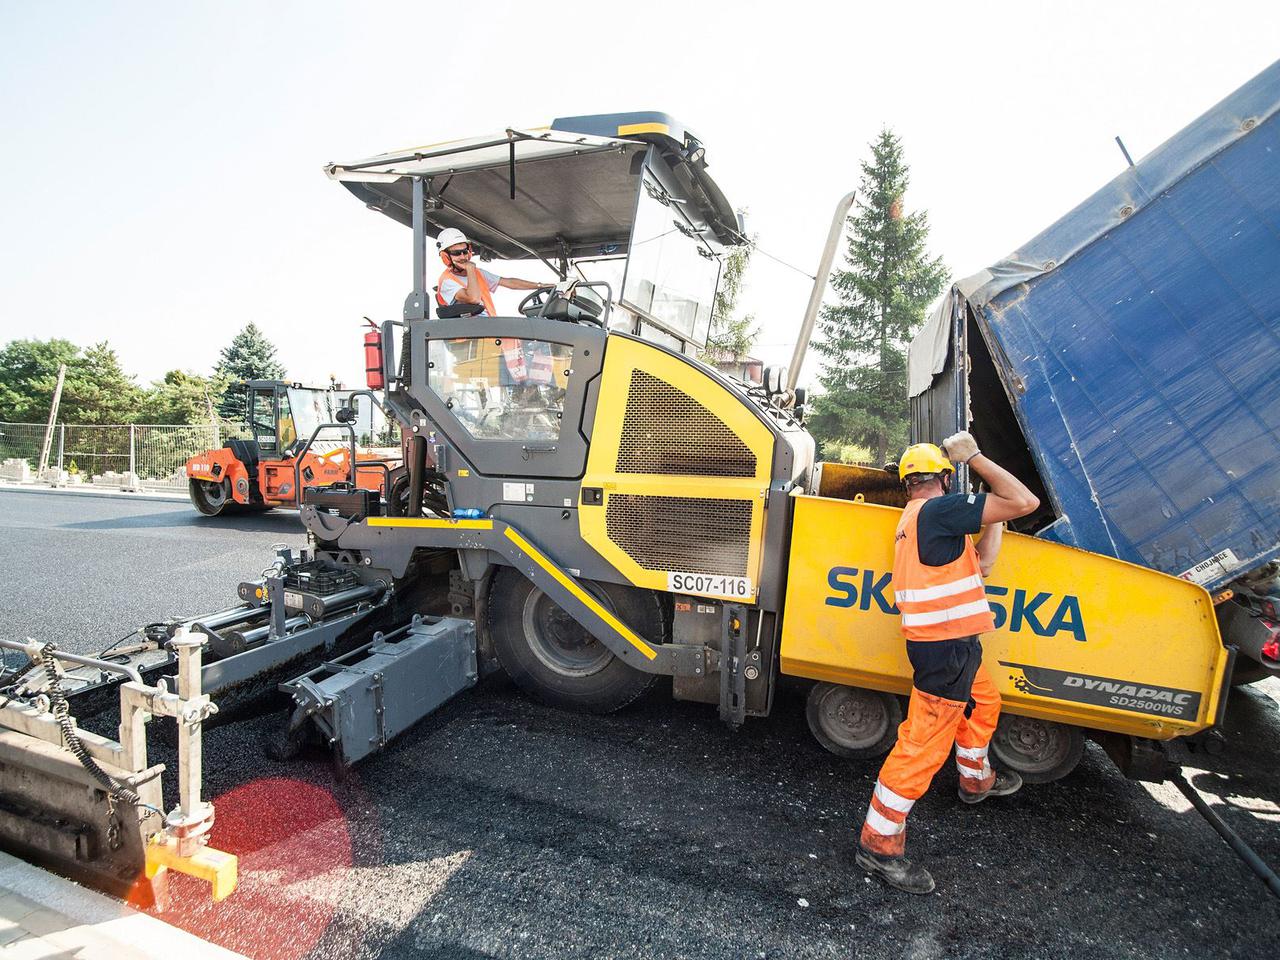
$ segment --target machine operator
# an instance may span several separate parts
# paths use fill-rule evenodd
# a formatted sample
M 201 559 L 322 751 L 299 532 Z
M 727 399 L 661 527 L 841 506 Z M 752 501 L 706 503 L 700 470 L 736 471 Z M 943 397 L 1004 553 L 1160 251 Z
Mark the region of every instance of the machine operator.
M 955 746 L 960 800 L 969 804 L 1018 791 L 1023 781 L 1014 771 L 993 771 L 987 751 L 999 717 L 1000 697 L 982 662 L 980 634 L 994 629 L 994 618 L 987 601 L 983 580 L 994 564 L 1002 539 L 1003 522 L 1031 514 L 1040 506 L 1037 497 L 1013 475 L 982 455 L 969 432 L 949 436 L 942 449 L 932 444 L 916 444 L 905 450 L 898 468 L 909 498 L 896 530 L 892 584 L 914 677 L 907 716 L 899 729 L 897 742 L 882 766 L 859 839 L 856 864 L 897 889 L 922 895 L 936 887 L 930 872 L 905 858 L 905 819 Z M 954 473 L 953 461 L 967 464 L 988 485 L 989 493 L 947 496 Z M 986 530 L 976 547 L 968 536 Z
M 491 293 L 500 287 L 518 290 L 534 290 L 547 285 L 521 279 L 502 277 L 479 267 L 472 260 L 473 248 L 463 232 L 455 228 L 446 228 L 439 233 L 437 244 L 445 269 L 438 281 L 436 297 L 440 307 L 457 302 L 483 305 L 482 315 L 492 317 L 497 315 Z

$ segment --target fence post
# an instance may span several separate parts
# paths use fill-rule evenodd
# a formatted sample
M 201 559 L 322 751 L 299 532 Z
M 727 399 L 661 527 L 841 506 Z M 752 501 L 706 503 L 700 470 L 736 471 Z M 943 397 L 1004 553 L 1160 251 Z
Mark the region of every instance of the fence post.
M 130 473 L 136 475 L 135 448 L 135 440 L 136 428 L 134 424 L 129 424 L 129 469 Z
M 64 467 L 65 433 L 66 424 L 62 422 L 59 426 L 58 459 L 58 470 L 62 471 Z

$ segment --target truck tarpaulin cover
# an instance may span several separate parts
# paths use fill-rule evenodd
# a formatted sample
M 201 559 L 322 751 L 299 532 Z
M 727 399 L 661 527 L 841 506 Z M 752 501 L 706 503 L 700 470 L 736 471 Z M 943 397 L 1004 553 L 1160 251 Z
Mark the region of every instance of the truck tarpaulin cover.
M 1212 589 L 1280 554 L 1280 117 L 1280 61 L 1246 84 L 1002 262 L 956 285 L 988 346 L 1059 519 L 1039 535 L 1193 579 Z M 947 298 L 911 345 L 910 396 L 926 393 L 947 362 L 951 299 Z

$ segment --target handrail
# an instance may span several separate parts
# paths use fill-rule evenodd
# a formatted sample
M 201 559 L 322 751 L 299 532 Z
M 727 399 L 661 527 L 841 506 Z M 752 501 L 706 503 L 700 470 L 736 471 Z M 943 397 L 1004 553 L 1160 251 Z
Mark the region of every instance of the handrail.
M 138 670 L 131 666 L 114 662 L 80 655 L 56 649 L 52 649 L 48 651 L 54 658 L 76 664 L 95 667 L 101 670 L 120 674 L 141 685 L 146 686 Z M 44 655 L 45 646 L 33 640 L 23 642 L 0 639 L 0 648 L 10 649 L 24 653 L 35 662 Z
M 304 456 L 310 449 L 321 431 L 330 428 L 345 429 L 350 435 L 350 454 L 348 470 L 348 481 L 353 488 L 357 485 L 356 465 L 356 434 L 354 426 L 349 423 L 334 423 L 322 423 L 317 426 L 306 443 L 296 454 L 294 460 L 294 484 L 293 491 L 295 500 L 299 508 L 303 506 L 300 482 L 301 476 L 301 466 Z

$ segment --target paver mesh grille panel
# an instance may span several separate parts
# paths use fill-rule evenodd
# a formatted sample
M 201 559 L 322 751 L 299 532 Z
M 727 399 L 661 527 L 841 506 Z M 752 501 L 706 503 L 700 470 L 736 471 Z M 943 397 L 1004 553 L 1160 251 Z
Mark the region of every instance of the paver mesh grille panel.
M 617 473 L 737 477 L 755 477 L 757 462 L 754 453 L 725 423 L 706 407 L 675 387 L 638 368 L 632 372 L 616 468 Z
M 638 565 L 647 570 L 697 573 L 722 576 L 746 576 L 747 572 L 753 502 L 749 500 L 739 500 L 615 494 L 608 498 L 606 513 L 607 534 L 610 540 L 629 555 Z

